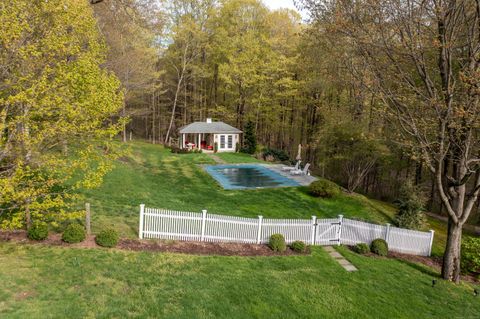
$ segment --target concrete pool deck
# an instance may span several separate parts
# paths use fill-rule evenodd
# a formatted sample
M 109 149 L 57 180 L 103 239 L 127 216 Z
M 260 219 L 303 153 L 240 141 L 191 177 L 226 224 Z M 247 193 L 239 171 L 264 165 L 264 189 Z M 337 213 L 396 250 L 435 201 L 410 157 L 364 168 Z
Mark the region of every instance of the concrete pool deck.
M 264 166 L 265 167 L 280 174 L 281 175 L 289 178 L 295 181 L 302 186 L 308 186 L 313 182 L 317 180 L 319 179 L 315 177 L 310 175 L 304 176 L 296 175 L 292 175 L 287 171 L 283 171 L 282 168 L 286 166 L 282 164 L 267 164 L 259 163 L 258 165 Z

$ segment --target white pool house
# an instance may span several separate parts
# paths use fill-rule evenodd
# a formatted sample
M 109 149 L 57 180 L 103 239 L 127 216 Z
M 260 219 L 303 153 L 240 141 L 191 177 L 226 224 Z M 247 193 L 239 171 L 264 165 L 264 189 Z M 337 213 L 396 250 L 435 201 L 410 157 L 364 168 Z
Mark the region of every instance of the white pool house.
M 188 149 L 200 149 L 207 152 L 214 152 L 216 144 L 218 152 L 235 152 L 238 144 L 240 144 L 240 135 L 244 132 L 223 122 L 215 122 L 209 118 L 204 122 L 194 122 L 179 129 L 180 137 L 179 142 L 181 148 Z

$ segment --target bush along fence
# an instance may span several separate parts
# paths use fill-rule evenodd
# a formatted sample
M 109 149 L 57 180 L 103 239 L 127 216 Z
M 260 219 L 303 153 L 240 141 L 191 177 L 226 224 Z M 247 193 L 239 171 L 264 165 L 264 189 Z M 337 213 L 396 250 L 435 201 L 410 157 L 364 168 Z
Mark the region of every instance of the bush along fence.
M 309 220 L 295 219 L 268 219 L 261 216 L 257 218 L 249 218 L 211 214 L 204 210 L 200 213 L 196 212 L 186 212 L 149 208 L 142 204 L 140 208 L 139 238 L 164 239 L 190 241 L 223 242 L 261 244 L 267 243 L 271 235 L 278 233 L 284 235 L 287 243 L 302 241 L 311 245 L 353 245 L 359 243 L 370 243 L 377 238 L 385 239 L 389 246 L 389 250 L 402 253 L 426 256 L 430 256 L 435 231 L 423 232 L 398 228 L 388 225 L 377 225 L 345 218 L 340 214 L 338 218 L 318 219 L 314 216 Z

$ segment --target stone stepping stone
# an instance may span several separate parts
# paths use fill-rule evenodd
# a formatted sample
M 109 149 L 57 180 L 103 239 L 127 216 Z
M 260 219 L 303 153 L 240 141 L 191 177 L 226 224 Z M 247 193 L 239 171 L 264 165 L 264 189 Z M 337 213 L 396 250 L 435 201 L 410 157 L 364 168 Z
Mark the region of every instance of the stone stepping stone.
M 357 271 L 358 269 L 353 265 L 331 246 L 324 246 L 323 248 L 327 251 L 329 255 L 339 263 L 346 271 L 351 272 Z

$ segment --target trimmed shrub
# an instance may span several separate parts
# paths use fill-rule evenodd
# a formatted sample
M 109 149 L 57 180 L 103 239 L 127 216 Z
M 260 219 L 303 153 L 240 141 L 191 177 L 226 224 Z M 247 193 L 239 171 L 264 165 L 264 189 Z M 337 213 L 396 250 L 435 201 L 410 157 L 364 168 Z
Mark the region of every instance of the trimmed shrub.
M 465 237 L 462 241 L 462 247 L 461 252 L 462 256 L 461 261 L 461 267 L 463 272 L 473 273 L 480 274 L 480 238 L 472 237 Z
M 364 255 L 370 252 L 370 248 L 367 244 L 363 243 L 359 243 L 353 247 L 353 250 L 357 253 L 363 255 Z
M 387 256 L 388 254 L 388 245 L 386 241 L 382 239 L 378 238 L 378 239 L 373 240 L 370 246 L 370 250 L 371 252 L 380 256 Z
M 336 184 L 335 183 L 325 179 L 320 179 L 310 184 L 309 188 L 309 192 L 312 196 L 316 197 L 329 198 L 334 197 L 340 195 L 341 191 L 340 187 Z
M 299 253 L 303 253 L 306 252 L 307 248 L 307 245 L 302 241 L 294 241 L 290 246 L 290 248 L 294 251 Z
M 86 239 L 86 235 L 85 230 L 83 226 L 79 224 L 74 223 L 69 225 L 68 225 L 65 229 L 62 236 L 62 240 L 65 242 L 70 243 L 77 243 L 81 242 Z
M 285 252 L 286 250 L 286 245 L 284 236 L 280 234 L 272 234 L 269 241 L 269 246 L 273 251 L 280 252 Z
M 95 238 L 95 241 L 99 246 L 111 248 L 111 247 L 115 247 L 118 243 L 119 239 L 119 236 L 116 230 L 112 229 L 104 229 L 106 230 L 102 230 Z
M 30 227 L 30 228 L 27 233 L 27 237 L 31 240 L 42 241 L 48 238 L 48 225 L 44 223 L 36 222 Z

